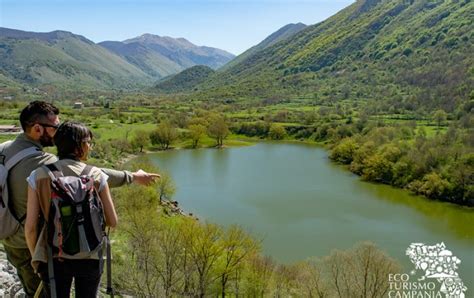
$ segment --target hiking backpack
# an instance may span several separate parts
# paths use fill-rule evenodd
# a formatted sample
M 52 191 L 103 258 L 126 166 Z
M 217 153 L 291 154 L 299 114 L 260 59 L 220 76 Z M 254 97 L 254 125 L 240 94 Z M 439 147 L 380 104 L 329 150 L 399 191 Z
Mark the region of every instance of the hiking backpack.
M 93 167 L 87 164 L 80 176 L 66 176 L 53 164 L 43 166 L 51 179 L 51 200 L 47 226 L 48 260 L 48 271 L 52 297 L 56 297 L 53 260 L 53 254 L 57 253 L 59 259 L 66 254 L 81 259 L 86 259 L 92 256 L 93 254 L 98 253 L 102 272 L 103 256 L 102 249 L 105 244 L 107 248 L 107 293 L 113 294 L 111 283 L 111 256 L 110 243 L 107 235 L 105 232 L 105 217 L 103 207 L 98 193 L 95 187 L 94 180 L 90 173 Z
M 48 243 L 58 255 L 61 258 L 64 254 L 78 258 L 88 258 L 94 253 L 100 249 L 105 235 L 105 219 L 102 204 L 97 191 L 96 191 L 93 178 L 89 176 L 92 166 L 87 165 L 84 169 L 79 177 L 75 176 L 65 176 L 55 165 L 51 164 L 43 166 L 51 178 L 51 199 L 49 216 L 48 221 Z
M 40 155 L 42 151 L 36 147 L 29 147 L 18 152 L 14 155 L 8 158 L 2 153 L 13 141 L 8 141 L 0 145 L 0 239 L 4 239 L 15 234 L 26 217 L 26 214 L 20 217 L 16 213 L 12 207 L 12 204 L 9 199 L 8 178 L 9 171 L 22 160 L 28 157 L 36 155 Z

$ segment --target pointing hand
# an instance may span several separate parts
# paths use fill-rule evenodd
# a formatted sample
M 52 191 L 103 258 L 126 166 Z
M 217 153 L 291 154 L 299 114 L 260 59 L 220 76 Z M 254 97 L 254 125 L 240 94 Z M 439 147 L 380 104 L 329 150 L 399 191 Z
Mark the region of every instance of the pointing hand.
M 132 173 L 133 178 L 133 182 L 138 184 L 141 185 L 147 186 L 151 184 L 161 177 L 159 174 L 155 173 L 148 173 L 140 169 L 141 170 L 135 171 L 137 172 Z

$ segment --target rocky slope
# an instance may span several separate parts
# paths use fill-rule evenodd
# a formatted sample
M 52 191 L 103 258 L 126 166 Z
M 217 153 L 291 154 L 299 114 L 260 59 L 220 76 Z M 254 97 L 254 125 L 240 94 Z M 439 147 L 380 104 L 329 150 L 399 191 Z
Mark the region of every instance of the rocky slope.
M 22 287 L 18 278 L 16 274 L 16 269 L 7 261 L 5 253 L 1 244 L 0 246 L 0 297 L 14 297 L 16 298 L 25 297 Z

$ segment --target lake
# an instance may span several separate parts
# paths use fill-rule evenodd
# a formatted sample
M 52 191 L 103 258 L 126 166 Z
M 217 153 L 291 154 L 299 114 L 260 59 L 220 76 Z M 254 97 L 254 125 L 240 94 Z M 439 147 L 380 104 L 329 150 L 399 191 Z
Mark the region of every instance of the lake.
M 361 241 L 372 241 L 402 264 L 407 274 L 414 268 L 404 252 L 412 242 L 421 242 L 431 245 L 442 242 L 462 261 L 458 273 L 468 287 L 467 297 L 474 289 L 474 210 L 447 203 L 432 201 L 386 185 L 365 182 L 344 168 L 331 162 L 326 150 L 316 146 L 297 144 L 265 143 L 252 146 L 220 150 L 216 149 L 178 150 L 149 154 L 151 160 L 163 170 L 170 173 L 178 188 L 174 198 L 186 212 L 192 212 L 201 219 L 224 225 L 239 224 L 255 236 L 263 240 L 263 252 L 281 262 L 292 262 L 314 256 L 326 256 L 333 249 L 346 249 Z

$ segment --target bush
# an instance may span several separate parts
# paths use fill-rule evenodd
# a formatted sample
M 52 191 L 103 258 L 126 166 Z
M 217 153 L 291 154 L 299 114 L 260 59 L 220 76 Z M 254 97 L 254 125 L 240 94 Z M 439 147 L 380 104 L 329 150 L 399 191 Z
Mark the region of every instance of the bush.
M 413 191 L 418 194 L 424 195 L 429 198 L 434 199 L 443 199 L 450 198 L 451 191 L 452 187 L 451 183 L 447 180 L 443 178 L 437 173 L 431 172 L 423 177 L 422 181 L 418 180 L 412 182 L 408 187 Z
M 150 135 L 150 139 L 152 144 L 155 145 L 159 145 L 162 150 L 167 150 L 172 143 L 172 142 L 176 140 L 178 136 L 178 133 L 175 127 L 174 127 L 168 122 L 166 121 L 159 124 L 156 130 L 153 131 Z
M 330 157 L 331 159 L 344 164 L 350 164 L 353 160 L 353 156 L 355 152 L 358 148 L 358 145 L 354 139 L 350 138 L 347 138 L 343 140 L 332 149 L 330 153 Z
M 270 128 L 269 133 L 269 137 L 273 140 L 281 140 L 285 138 L 287 134 L 285 128 L 282 126 L 277 125 L 273 124 Z

